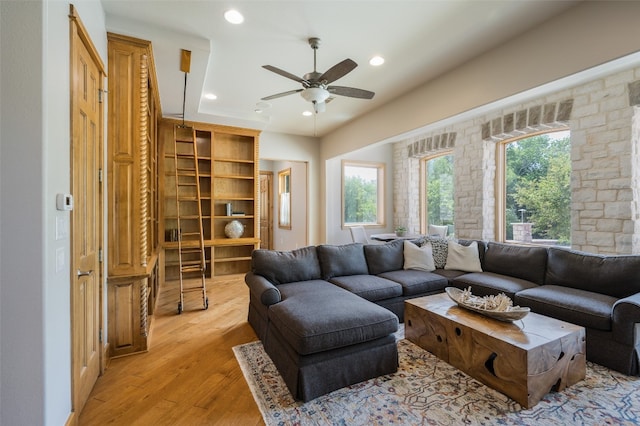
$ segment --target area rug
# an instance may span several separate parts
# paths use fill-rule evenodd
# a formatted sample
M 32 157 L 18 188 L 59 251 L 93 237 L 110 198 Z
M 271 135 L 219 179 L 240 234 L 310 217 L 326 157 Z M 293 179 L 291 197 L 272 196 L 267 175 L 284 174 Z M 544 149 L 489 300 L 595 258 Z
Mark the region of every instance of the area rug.
M 271 425 L 508 425 L 624 425 L 640 424 L 640 378 L 627 376 L 588 362 L 586 379 L 560 392 L 552 392 L 531 409 L 523 409 L 519 404 L 500 393 L 491 389 L 408 341 L 398 340 L 400 367 L 396 373 L 383 376 L 338 390 L 305 403 L 294 400 L 260 342 L 255 342 L 233 347 L 234 352 L 266 424 Z

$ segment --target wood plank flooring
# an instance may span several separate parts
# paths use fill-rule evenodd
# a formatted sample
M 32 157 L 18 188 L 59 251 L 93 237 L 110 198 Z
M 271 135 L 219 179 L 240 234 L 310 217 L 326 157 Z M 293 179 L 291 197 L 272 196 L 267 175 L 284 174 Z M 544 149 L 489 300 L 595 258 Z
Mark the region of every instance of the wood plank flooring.
M 161 288 L 151 328 L 150 350 L 146 353 L 112 359 L 104 375 L 99 378 L 79 419 L 79 425 L 265 425 L 231 348 L 237 345 L 258 340 L 247 320 L 248 290 L 240 274 L 222 279 L 216 278 L 207 283 L 209 310 L 203 310 L 200 293 L 185 293 L 185 311 L 177 316 L 178 282 L 168 282 Z

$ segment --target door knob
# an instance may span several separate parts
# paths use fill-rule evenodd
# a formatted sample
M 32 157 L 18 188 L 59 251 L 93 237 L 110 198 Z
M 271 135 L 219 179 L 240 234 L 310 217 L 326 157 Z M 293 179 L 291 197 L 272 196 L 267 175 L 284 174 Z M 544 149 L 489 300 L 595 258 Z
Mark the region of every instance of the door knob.
M 93 270 L 85 271 L 81 271 L 79 268 L 77 271 L 77 277 L 89 276 L 90 275 L 93 273 Z

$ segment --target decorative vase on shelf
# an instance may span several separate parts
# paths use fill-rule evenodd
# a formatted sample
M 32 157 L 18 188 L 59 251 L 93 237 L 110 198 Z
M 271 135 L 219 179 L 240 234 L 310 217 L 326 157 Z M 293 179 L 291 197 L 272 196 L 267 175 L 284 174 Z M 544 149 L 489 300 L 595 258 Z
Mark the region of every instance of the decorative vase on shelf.
M 237 220 L 233 220 L 226 224 L 225 229 L 225 235 L 229 238 L 239 238 L 243 235 L 245 228 L 241 222 Z

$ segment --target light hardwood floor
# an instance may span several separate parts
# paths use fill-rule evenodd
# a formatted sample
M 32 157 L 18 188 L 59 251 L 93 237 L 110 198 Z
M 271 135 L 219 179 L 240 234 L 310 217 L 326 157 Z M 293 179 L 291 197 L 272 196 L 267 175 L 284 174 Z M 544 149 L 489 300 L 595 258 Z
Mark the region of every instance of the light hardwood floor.
M 177 282 L 166 283 L 160 290 L 151 329 L 150 350 L 146 353 L 112 359 L 104 375 L 99 378 L 79 419 L 80 425 L 252 425 L 265 425 L 231 348 L 237 345 L 258 340 L 247 320 L 248 290 L 240 274 L 229 278 L 212 280 L 206 284 L 210 308 L 203 311 L 200 293 L 186 293 L 185 311 L 180 315 L 176 314 L 178 297 Z

